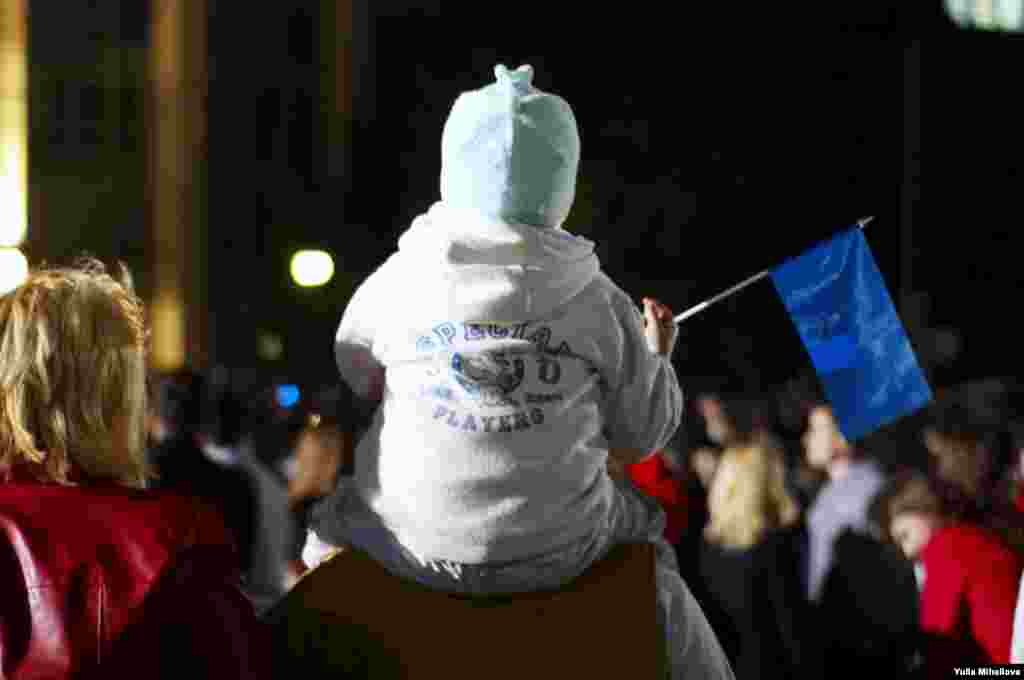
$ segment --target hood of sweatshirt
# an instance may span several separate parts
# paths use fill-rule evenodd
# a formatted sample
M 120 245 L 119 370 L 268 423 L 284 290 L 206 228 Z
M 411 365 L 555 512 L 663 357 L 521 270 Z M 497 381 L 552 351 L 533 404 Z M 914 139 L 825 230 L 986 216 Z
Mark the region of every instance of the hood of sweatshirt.
M 412 271 L 411 285 L 427 287 L 433 300 L 431 312 L 438 313 L 437 303 L 443 304 L 446 317 L 478 322 L 517 322 L 545 317 L 580 293 L 601 270 L 593 242 L 558 228 L 544 229 L 499 221 L 471 211 L 438 202 L 426 213 L 417 217 L 399 240 L 397 258 L 403 271 Z

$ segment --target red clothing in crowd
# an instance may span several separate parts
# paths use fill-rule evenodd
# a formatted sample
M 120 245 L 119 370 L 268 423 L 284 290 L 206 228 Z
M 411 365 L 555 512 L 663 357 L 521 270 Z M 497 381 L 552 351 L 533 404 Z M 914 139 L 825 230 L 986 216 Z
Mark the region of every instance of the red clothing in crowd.
M 946 639 L 971 642 L 979 648 L 989 663 L 1009 663 L 1014 611 L 1022 565 L 1019 557 L 991 532 L 975 526 L 964 524 L 951 524 L 938 529 L 921 553 L 921 561 L 925 570 L 920 612 L 922 629 Z
M 174 677 L 261 678 L 270 666 L 264 629 L 238 585 L 238 558 L 220 518 L 191 499 L 164 492 L 146 492 L 113 485 L 64 486 L 23 480 L 0 482 L 0 579 L 4 594 L 0 601 L 0 677 L 7 679 L 91 677 Z
M 674 545 L 679 542 L 686 528 L 688 515 L 686 490 L 684 484 L 674 476 L 673 472 L 658 452 L 637 463 L 625 466 L 627 474 L 637 487 L 657 500 L 666 513 L 667 523 L 664 536 L 669 543 Z

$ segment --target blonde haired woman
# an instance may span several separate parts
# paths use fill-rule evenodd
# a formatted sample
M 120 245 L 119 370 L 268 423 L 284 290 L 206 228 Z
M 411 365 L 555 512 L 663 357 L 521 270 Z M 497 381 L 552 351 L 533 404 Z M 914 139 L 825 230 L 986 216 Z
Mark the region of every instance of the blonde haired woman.
M 746 679 L 762 677 L 818 677 L 817 662 L 813 661 L 814 645 L 808 644 L 809 616 L 800 581 L 800 557 L 804 542 L 798 506 L 787 490 L 782 451 L 768 438 L 760 438 L 754 441 L 730 447 L 723 452 L 709 492 L 709 519 L 700 556 L 700 570 L 708 615 L 739 677 Z
M 721 545 L 739 549 L 752 548 L 768 530 L 792 525 L 798 520 L 799 510 L 785 486 L 785 470 L 781 452 L 768 443 L 763 441 L 727 449 L 723 454 L 709 494 L 709 523 L 705 533 L 708 539 Z
M 251 606 L 237 587 L 237 558 L 220 518 L 185 497 L 145 491 L 146 331 L 143 308 L 127 283 L 111 277 L 97 261 L 85 261 L 75 268 L 37 270 L 18 288 L 0 297 L 0 580 L 4 585 L 0 616 L 0 678 L 180 677 L 185 662 L 190 676 L 259 677 L 268 662 L 257 654 L 260 631 Z

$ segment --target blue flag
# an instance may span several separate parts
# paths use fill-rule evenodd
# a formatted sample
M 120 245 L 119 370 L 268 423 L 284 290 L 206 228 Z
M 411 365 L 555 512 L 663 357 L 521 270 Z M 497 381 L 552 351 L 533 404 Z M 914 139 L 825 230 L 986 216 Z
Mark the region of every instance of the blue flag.
M 883 279 L 861 229 L 852 228 L 771 270 L 771 278 L 810 356 L 843 435 L 851 442 L 927 405 L 932 400 L 932 392 L 921 370 Z

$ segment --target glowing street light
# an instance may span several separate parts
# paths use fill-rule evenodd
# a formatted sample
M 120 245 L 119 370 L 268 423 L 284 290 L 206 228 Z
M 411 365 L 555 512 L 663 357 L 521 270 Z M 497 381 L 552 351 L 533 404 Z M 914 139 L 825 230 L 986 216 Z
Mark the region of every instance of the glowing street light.
M 28 276 L 29 268 L 28 262 L 23 253 L 18 248 L 0 248 L 0 295 L 6 294 L 24 283 Z
M 317 287 L 326 284 L 334 277 L 334 262 L 332 256 L 324 250 L 299 250 L 292 256 L 290 268 L 292 277 L 296 284 L 302 287 Z

